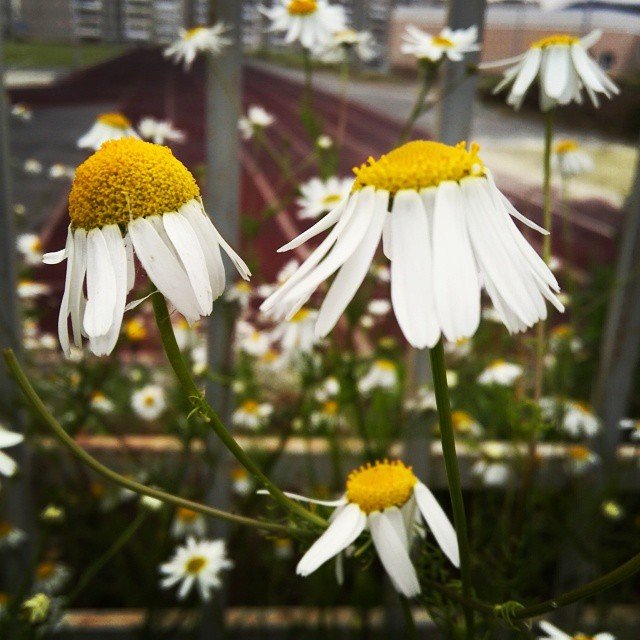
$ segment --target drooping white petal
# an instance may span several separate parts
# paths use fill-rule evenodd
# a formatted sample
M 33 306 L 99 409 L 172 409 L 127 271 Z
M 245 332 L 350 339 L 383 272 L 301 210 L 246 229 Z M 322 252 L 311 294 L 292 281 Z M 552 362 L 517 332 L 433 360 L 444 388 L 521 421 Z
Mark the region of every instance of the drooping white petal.
M 74 343 L 77 348 L 82 347 L 82 321 L 85 303 L 83 288 L 85 278 L 87 263 L 87 233 L 82 229 L 77 229 L 73 234 L 73 257 L 69 299 L 69 312 L 71 317 L 71 321 Z M 68 269 L 71 262 L 69 257 Z
M 417 482 L 414 487 L 414 494 L 419 510 L 437 542 L 443 552 L 449 559 L 455 567 L 459 567 L 460 561 L 458 544 L 455 530 L 444 511 L 430 490 L 422 482 Z
M 546 49 L 545 57 L 544 71 L 542 79 L 544 90 L 551 98 L 558 100 L 563 93 L 569 79 L 569 69 L 571 64 L 569 46 L 551 46 Z
M 410 598 L 420 594 L 420 587 L 417 575 L 408 553 L 408 549 L 398 536 L 393 525 L 389 521 L 384 512 L 372 512 L 367 519 L 376 551 L 384 567 L 392 581 L 396 589 L 406 597 Z
M 587 88 L 593 91 L 603 93 L 609 96 L 609 93 L 601 82 L 599 77 L 594 71 L 591 61 L 586 51 L 580 45 L 571 45 L 571 55 L 577 71 L 582 81 Z
M 559 629 L 552 624 L 546 621 L 541 621 L 538 623 L 540 627 L 552 640 L 571 640 L 571 636 L 570 636 Z
M 124 237 L 124 243 L 126 255 L 127 263 L 127 294 L 133 289 L 135 282 L 135 264 L 133 246 L 130 238 L 128 234 Z
M 296 500 L 313 504 L 317 504 L 323 506 L 336 507 L 348 504 L 345 496 L 335 500 L 321 500 L 312 498 L 291 492 L 284 492 L 286 496 Z M 269 491 L 265 489 L 259 489 L 256 493 L 260 495 L 270 495 Z
M 230 259 L 240 275 L 245 280 L 250 280 L 251 272 L 246 264 L 242 259 L 226 241 L 218 231 L 212 221 L 213 230 L 220 246 L 225 252 Z
M 9 477 L 13 476 L 16 472 L 18 468 L 17 463 L 9 456 L 2 451 L 0 451 L 0 475 L 5 475 L 3 476 Z
M 65 248 L 58 251 L 45 253 L 42 257 L 42 262 L 49 265 L 58 264 L 67 259 L 68 253 L 67 249 Z
M 66 243 L 65 251 L 68 256 L 67 268 L 66 270 L 64 291 L 59 312 L 58 323 L 58 331 L 59 339 L 63 352 L 68 356 L 70 351 L 68 323 L 70 292 L 74 262 L 74 248 L 73 244 L 74 238 L 72 229 L 69 227 Z
M 524 96 L 538 73 L 542 56 L 541 49 L 535 48 L 529 50 L 526 54 L 519 72 L 515 80 L 508 99 L 508 103 L 513 105 L 516 109 L 520 108 Z
M 115 275 L 105 239 L 101 229 L 96 228 L 89 231 L 87 235 L 87 302 L 84 313 L 83 324 L 84 329 L 88 336 L 94 337 L 106 334 L 111 326 L 117 297 Z
M 326 530 L 310 548 L 297 565 L 296 572 L 302 576 L 307 576 L 327 561 L 345 549 L 356 540 L 365 528 L 367 519 L 365 515 L 356 504 L 349 504 L 339 508 L 340 512 Z
M 580 45 L 586 50 L 590 48 L 599 41 L 603 33 L 602 29 L 593 29 L 590 33 L 580 39 Z

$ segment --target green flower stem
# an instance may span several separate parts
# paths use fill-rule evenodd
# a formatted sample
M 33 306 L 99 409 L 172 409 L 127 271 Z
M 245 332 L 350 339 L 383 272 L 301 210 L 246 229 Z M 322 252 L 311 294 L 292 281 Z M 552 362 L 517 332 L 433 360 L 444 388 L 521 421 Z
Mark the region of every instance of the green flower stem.
M 141 484 L 114 471 L 100 462 L 78 445 L 74 438 L 69 435 L 55 418 L 51 415 L 24 373 L 12 350 L 9 349 L 2 351 L 10 373 L 24 394 L 28 403 L 44 423 L 60 442 L 65 446 L 82 462 L 98 474 L 120 486 L 141 495 L 145 495 L 179 507 L 183 507 L 211 517 L 225 520 L 237 524 L 264 530 L 282 535 L 298 536 L 301 532 L 295 528 L 275 523 L 258 520 L 230 513 L 167 493 L 161 490 Z
M 303 46 L 302 54 L 305 80 L 300 113 L 301 121 L 314 144 L 321 132 L 321 128 L 318 122 L 313 103 L 313 63 L 310 50 Z
M 110 560 L 122 549 L 138 530 L 146 518 L 148 513 L 143 510 L 141 510 L 136 517 L 114 542 L 108 550 L 99 558 L 85 571 L 76 584 L 74 589 L 65 599 L 65 605 L 69 606 Z
M 203 393 L 196 385 L 176 341 L 175 335 L 164 296 L 158 293 L 151 297 L 157 325 L 166 355 L 180 383 L 185 394 L 193 404 L 194 409 L 198 411 L 211 426 L 216 434 L 231 453 L 240 463 L 256 480 L 260 485 L 266 489 L 274 500 L 287 510 L 312 524 L 324 528 L 328 525 L 324 519 L 318 516 L 289 498 L 264 474 L 260 468 L 236 441 L 220 420 L 219 416 L 204 398 Z
M 437 76 L 438 67 L 432 63 L 424 61 L 419 61 L 418 73 L 419 89 L 412 109 L 406 122 L 402 129 L 397 141 L 396 146 L 400 146 L 408 140 L 416 121 L 424 111 L 425 101 L 429 88 Z
M 349 60 L 349 51 L 343 51 L 344 58 L 341 63 L 340 71 L 339 96 L 340 104 L 336 137 L 336 144 L 338 149 L 342 149 L 346 130 L 348 105 L 347 94 L 350 67 Z
M 419 640 L 419 637 L 414 617 L 410 600 L 400 594 L 399 596 L 400 603 L 405 623 L 406 636 L 407 640 Z
M 264 129 L 261 128 L 254 131 L 254 136 L 259 145 L 263 147 L 267 154 L 278 167 L 284 178 L 295 187 L 297 183 L 296 177 L 294 176 L 287 158 L 283 155 L 279 153 L 269 140 L 265 133 Z
M 465 598 L 470 598 L 472 593 L 471 570 L 471 555 L 467 532 L 467 525 L 460 478 L 451 413 L 444 355 L 443 343 L 441 338 L 436 345 L 430 350 L 430 357 L 434 388 L 438 413 L 442 446 L 451 502 L 453 510 L 454 520 L 460 554 L 462 593 Z M 466 627 L 466 639 L 470 640 L 474 639 L 474 613 L 472 607 L 464 605 L 464 611 Z

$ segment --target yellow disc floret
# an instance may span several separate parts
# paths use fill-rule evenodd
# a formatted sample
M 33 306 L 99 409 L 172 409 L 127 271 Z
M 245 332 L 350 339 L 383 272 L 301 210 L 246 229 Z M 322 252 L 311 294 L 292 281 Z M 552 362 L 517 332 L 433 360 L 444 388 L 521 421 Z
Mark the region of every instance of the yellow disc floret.
M 429 141 L 412 141 L 397 148 L 376 160 L 371 157 L 361 167 L 352 169 L 356 176 L 353 191 L 369 186 L 388 191 L 392 194 L 404 189 L 419 190 L 425 188 L 438 186 L 442 181 L 459 181 L 468 176 L 484 176 L 484 164 L 478 155 L 479 146 L 473 143 L 468 151 L 465 143 L 461 142 L 455 146 Z
M 569 46 L 580 42 L 580 38 L 569 34 L 554 34 L 540 39 L 531 44 L 531 48 L 545 48 L 551 46 Z
M 105 113 L 98 116 L 97 121 L 105 125 L 116 128 L 124 130 L 131 127 L 131 123 L 129 119 L 125 116 L 121 114 L 116 112 L 110 113 Z
M 184 33 L 184 38 L 188 40 L 205 30 L 205 28 L 201 26 L 197 26 L 189 29 Z
M 208 562 L 207 558 L 203 556 L 194 556 L 189 558 L 185 564 L 185 571 L 189 574 L 193 575 L 197 575 L 207 566 Z
M 317 0 L 291 0 L 287 6 L 287 10 L 290 15 L 299 16 L 305 16 L 309 15 L 313 13 L 317 10 Z
M 557 141 L 554 150 L 557 154 L 562 154 L 575 151 L 579 149 L 579 144 L 576 140 L 569 139 Z
M 449 39 L 440 35 L 433 36 L 432 42 L 434 45 L 445 48 L 449 48 L 454 46 L 454 42 Z
M 78 167 L 69 197 L 69 214 L 74 228 L 90 229 L 110 224 L 126 225 L 130 220 L 175 211 L 188 202 L 198 197 L 200 193 L 195 180 L 187 168 L 175 158 L 169 148 L 132 138 L 124 138 L 104 143 L 99 150 Z
M 340 194 L 329 194 L 322 199 L 322 205 L 327 206 L 325 207 L 331 208 L 337 204 L 341 201 L 343 196 Z
M 349 502 L 357 504 L 366 514 L 395 506 L 399 507 L 405 504 L 409 499 L 417 480 L 410 467 L 405 466 L 401 461 L 389 461 L 385 460 L 365 465 L 354 471 L 349 475 L 346 485 L 346 495 Z

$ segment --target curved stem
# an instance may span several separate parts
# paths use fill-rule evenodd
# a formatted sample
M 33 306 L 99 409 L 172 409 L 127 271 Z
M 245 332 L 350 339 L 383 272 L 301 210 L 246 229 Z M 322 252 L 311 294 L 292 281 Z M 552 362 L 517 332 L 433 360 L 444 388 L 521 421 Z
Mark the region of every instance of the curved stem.
M 460 554 L 460 565 L 463 597 L 470 598 L 472 594 L 471 569 L 471 555 L 467 532 L 467 525 L 460 478 L 451 413 L 442 338 L 430 351 L 430 357 L 434 388 L 438 413 L 442 446 L 450 496 L 453 510 L 454 520 Z M 466 632 L 466 638 L 470 640 L 474 639 L 474 615 L 472 607 L 464 605 Z
M 152 298 L 154 312 L 162 343 L 168 359 L 182 387 L 183 391 L 194 407 L 211 426 L 216 434 L 231 453 L 249 473 L 253 475 L 257 482 L 268 491 L 272 498 L 288 511 L 297 515 L 316 526 L 327 527 L 326 521 L 290 499 L 264 474 L 260 468 L 236 441 L 223 424 L 215 410 L 206 402 L 202 392 L 195 383 L 187 365 L 178 346 L 164 296 L 157 292 Z
M 24 373 L 12 350 L 8 349 L 3 352 L 6 363 L 12 376 L 24 394 L 29 404 L 44 423 L 62 444 L 68 448 L 79 460 L 100 475 L 120 486 L 142 495 L 146 495 L 168 503 L 195 511 L 204 515 L 221 519 L 237 524 L 253 527 L 280 534 L 297 536 L 299 532 L 294 528 L 275 523 L 267 522 L 230 513 L 167 493 L 161 490 L 141 484 L 114 471 L 100 462 L 78 445 L 74 438 L 69 435 L 55 418 L 51 415 Z

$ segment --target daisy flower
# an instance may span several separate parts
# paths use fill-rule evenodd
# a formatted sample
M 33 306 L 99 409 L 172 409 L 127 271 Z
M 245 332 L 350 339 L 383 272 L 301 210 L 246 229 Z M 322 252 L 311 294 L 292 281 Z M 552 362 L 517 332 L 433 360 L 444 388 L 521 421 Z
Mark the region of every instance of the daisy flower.
M 232 423 L 237 426 L 243 427 L 252 430 L 256 430 L 264 426 L 273 412 L 273 406 L 268 403 L 260 403 L 252 399 L 245 399 L 232 414 Z
M 374 39 L 371 33 L 366 31 L 358 31 L 348 28 L 344 28 L 333 33 L 330 39 L 318 48 L 315 53 L 321 61 L 328 64 L 341 62 L 349 59 L 351 52 L 354 52 L 357 57 L 364 62 L 370 61 L 376 56 L 377 50 Z
M 207 531 L 206 522 L 202 514 L 185 507 L 177 507 L 171 526 L 170 533 L 174 538 L 181 539 L 188 537 L 203 538 Z
M 26 265 L 33 266 L 40 264 L 42 260 L 42 243 L 39 236 L 37 234 L 29 233 L 19 235 L 16 241 L 17 250 L 24 258 Z
M 248 307 L 251 297 L 253 291 L 251 286 L 248 282 L 240 280 L 236 282 L 229 288 L 225 294 L 225 300 L 238 303 L 241 309 L 245 309 Z
M 13 549 L 21 545 L 27 538 L 27 534 L 23 531 L 15 527 L 10 523 L 6 521 L 0 521 L 0 551 L 9 549 Z
M 437 410 L 436 400 L 434 391 L 429 387 L 423 384 L 416 392 L 413 396 L 405 401 L 404 405 L 405 411 L 417 412 L 419 413 L 433 410 Z
M 248 322 L 240 321 L 237 326 L 237 345 L 240 350 L 254 357 L 262 357 L 269 351 L 271 343 L 271 338 L 269 334 L 256 328 Z
M 600 427 L 600 420 L 593 412 L 589 406 L 582 402 L 551 397 L 540 398 L 539 404 L 543 417 L 551 422 L 559 419 L 560 429 L 572 437 L 592 437 L 598 434 Z
M 355 171 L 357 177 L 351 194 L 316 224 L 279 250 L 284 251 L 292 249 L 331 227 L 331 231 L 292 277 L 262 304 L 261 310 L 277 317 L 290 316 L 303 305 L 322 282 L 338 271 L 319 311 L 315 334 L 322 338 L 330 332 L 364 280 L 382 238 L 384 254 L 391 260 L 391 299 L 397 320 L 409 343 L 416 348 L 434 347 L 442 333 L 450 341 L 472 336 L 479 325 L 481 287 L 485 288 L 510 332 L 523 331 L 547 315 L 545 297 L 562 311 L 563 307 L 554 294 L 559 288 L 555 277 L 517 229 L 511 217 L 544 231 L 519 214 L 497 188 L 490 173 L 478 155 L 479 147 L 451 146 L 429 141 L 414 141 L 403 145 L 377 160 L 371 159 Z
M 386 359 L 376 359 L 373 363 L 366 375 L 361 378 L 358 382 L 358 388 L 361 393 L 367 394 L 376 389 L 382 389 L 391 390 L 395 389 L 398 383 L 398 377 L 397 366 L 393 361 Z
M 18 433 L 12 432 L 0 426 L 0 475 L 7 477 L 11 477 L 16 473 L 18 466 L 14 460 L 2 451 L 1 449 L 10 448 L 19 444 L 24 441 L 24 436 Z
M 492 487 L 504 486 L 511 477 L 511 469 L 508 463 L 508 451 L 507 446 L 502 443 L 494 442 L 485 442 L 480 445 L 480 457 L 473 465 L 471 469 L 472 474 L 480 479 L 485 486 Z
M 325 0 L 276 0 L 271 8 L 261 7 L 260 10 L 272 23 L 270 27 L 270 31 L 286 33 L 284 39 L 287 44 L 299 41 L 304 48 L 313 49 L 322 46 L 331 40 L 332 34 L 346 28 L 346 16 L 344 8 L 339 5 L 331 5 Z
M 17 119 L 24 121 L 30 121 L 33 115 L 32 110 L 29 106 L 23 103 L 16 103 L 11 106 L 11 115 Z
M 385 316 L 390 312 L 392 308 L 391 304 L 388 300 L 384 299 L 373 299 L 368 303 L 367 308 L 368 313 L 374 316 L 380 317 Z
M 302 354 L 307 354 L 312 352 L 314 347 L 318 342 L 314 329 L 317 316 L 317 311 L 302 306 L 290 319 L 280 322 L 271 333 L 270 337 L 273 342 L 279 342 L 281 351 L 284 357 L 289 361 L 296 358 Z
M 456 434 L 462 437 L 480 437 L 483 433 L 483 427 L 468 413 L 461 410 L 456 410 L 451 413 L 452 424 L 455 434 Z
M 240 467 L 235 467 L 231 470 L 232 488 L 234 493 L 239 496 L 245 497 L 252 493 L 254 485 L 250 476 L 244 468 Z
M 333 145 L 333 140 L 330 136 L 325 134 L 321 134 L 316 140 L 316 145 L 319 149 L 326 150 L 330 149 Z
M 468 357 L 472 350 L 473 344 L 471 340 L 467 338 L 462 338 L 454 342 L 445 342 L 444 347 L 445 352 L 455 358 L 460 359 Z
M 298 217 L 302 219 L 314 219 L 334 209 L 340 203 L 349 196 L 353 183 L 353 178 L 345 178 L 331 177 L 325 180 L 315 177 L 305 183 L 300 185 L 300 195 L 297 199 L 296 202 L 299 207 Z
M 148 331 L 146 325 L 142 319 L 134 317 L 126 321 L 123 328 L 126 337 L 131 343 L 144 342 L 148 337 Z
M 309 549 L 297 565 L 296 574 L 306 577 L 332 558 L 338 556 L 354 543 L 366 529 L 370 532 L 374 548 L 395 588 L 406 597 L 415 597 L 421 590 L 417 575 L 409 555 L 411 544 L 423 518 L 441 549 L 454 566 L 459 567 L 459 554 L 456 533 L 446 514 L 429 489 L 413 474 L 412 469 L 401 462 L 384 460 L 369 464 L 351 472 L 346 483 L 346 492 L 340 499 L 333 501 L 315 500 L 289 493 L 291 498 L 336 508 L 330 519 L 330 525 L 321 536 Z
M 324 402 L 330 399 L 335 398 L 340 394 L 340 383 L 337 378 L 330 376 L 323 381 L 314 393 L 315 400 L 319 402 Z
M 570 178 L 585 173 L 593 172 L 594 166 L 593 161 L 590 156 L 581 149 L 580 145 L 577 141 L 570 139 L 559 140 L 554 146 L 552 157 L 552 164 L 559 172 L 563 178 Z
M 64 564 L 51 561 L 42 561 L 36 566 L 33 590 L 50 595 L 56 594 L 62 590 L 71 576 L 70 570 Z
M 119 113 L 103 113 L 97 117 L 95 122 L 87 133 L 82 136 L 77 142 L 77 147 L 97 150 L 107 141 L 125 138 L 139 138 L 130 121 L 127 117 Z
M 275 121 L 275 117 L 268 112 L 262 107 L 258 105 L 250 105 L 245 116 L 242 116 L 238 121 L 238 128 L 244 140 L 250 140 L 258 132 L 262 131 L 272 125 Z
M 181 351 L 188 351 L 195 347 L 198 341 L 198 334 L 195 327 L 190 326 L 188 322 L 183 318 L 178 318 L 173 325 L 174 334 L 178 345 Z
M 60 163 L 55 163 L 49 167 L 48 174 L 50 178 L 54 179 L 58 179 L 65 178 L 73 180 L 75 176 L 75 167 L 74 167 Z
M 547 621 L 540 621 L 539 623 L 540 629 L 546 634 L 543 636 L 539 636 L 537 640 L 616 640 L 612 634 L 608 633 L 600 633 L 593 635 L 589 635 L 581 633 L 570 635 L 562 631 Z
M 189 70 L 198 53 L 207 53 L 215 56 L 220 54 L 224 48 L 232 44 L 232 40 L 226 36 L 230 28 L 222 23 L 218 23 L 211 27 L 198 26 L 187 30 L 181 29 L 177 40 L 163 51 L 163 55 L 177 63 L 183 62 L 185 71 Z
M 135 282 L 134 253 L 154 285 L 191 324 L 211 312 L 213 301 L 224 291 L 225 275 L 220 248 L 226 252 L 243 277 L 248 278 L 250 273 L 245 264 L 220 235 L 203 209 L 198 186 L 188 169 L 175 158 L 169 148 L 131 138 L 107 142 L 78 168 L 69 197 L 69 213 L 71 220 L 65 249 L 43 256 L 44 263 L 55 264 L 67 258 L 67 272 L 58 325 L 60 341 L 66 355 L 70 350 L 68 319 L 70 315 L 74 344 L 81 348 L 83 335 L 88 336 L 91 349 L 96 355 L 108 355 L 115 346 L 121 327 L 127 296 Z
M 186 137 L 184 132 L 173 127 L 172 122 L 167 120 L 160 120 L 150 117 L 145 117 L 138 124 L 138 130 L 142 138 L 149 140 L 156 144 L 164 144 L 168 141 L 181 143 L 184 142 Z
M 640 441 L 640 420 L 636 420 L 631 418 L 624 418 L 619 421 L 619 428 L 626 431 L 630 432 L 630 439 L 633 441 Z
M 507 98 L 507 103 L 515 108 L 519 109 L 527 92 L 534 80 L 538 77 L 540 89 L 540 106 L 543 111 L 572 102 L 582 103 L 582 92 L 583 86 L 594 106 L 599 107 L 599 92 L 609 98 L 619 93 L 619 89 L 608 77 L 595 61 L 588 55 L 587 50 L 599 40 L 602 34 L 602 30 L 595 30 L 583 38 L 568 34 L 556 34 L 545 37 L 531 44 L 528 50 L 517 58 L 489 64 L 484 66 L 500 66 L 515 61 L 515 64 L 507 69 L 501 82 L 492 91 L 497 93 L 510 85 L 511 89 Z
M 47 284 L 27 279 L 22 279 L 18 281 L 17 290 L 18 297 L 22 299 L 31 299 L 40 296 L 49 294 L 51 289 Z
M 466 53 L 479 51 L 481 45 L 477 42 L 478 30 L 475 25 L 465 29 L 452 30 L 446 26 L 438 35 L 432 35 L 412 25 L 408 25 L 402 37 L 401 53 L 415 56 L 418 60 L 438 63 L 445 57 L 453 61 L 461 61 Z
M 42 173 L 43 167 L 41 162 L 34 158 L 26 159 L 23 165 L 23 170 L 27 173 L 33 175 L 37 175 Z
M 189 538 L 184 545 L 177 548 L 172 558 L 167 562 L 161 565 L 160 572 L 165 575 L 161 580 L 161 588 L 168 589 L 180 583 L 177 596 L 181 600 L 185 599 L 195 585 L 201 598 L 205 602 L 211 599 L 211 590 L 220 588 L 222 584 L 220 574 L 224 570 L 233 569 L 233 562 L 228 559 L 224 540 L 207 540 L 197 541 L 193 538 Z
M 163 388 L 157 385 L 148 385 L 132 393 L 131 404 L 134 411 L 140 418 L 150 421 L 157 419 L 164 411 L 166 407 L 166 402 Z
M 480 385 L 489 385 L 512 386 L 523 374 L 523 368 L 519 365 L 501 360 L 495 360 L 486 368 L 482 371 L 477 380 Z
M 336 400 L 326 400 L 317 411 L 312 412 L 310 415 L 310 422 L 313 427 L 317 428 L 323 426 L 335 427 L 342 421 L 342 417 L 339 412 L 340 407 Z
M 557 350 L 562 348 L 567 345 L 572 353 L 579 353 L 583 348 L 583 343 L 581 339 L 575 336 L 574 328 L 567 324 L 556 325 L 550 332 L 549 337 L 549 342 L 551 350 Z
M 113 401 L 106 397 L 105 394 L 100 391 L 95 391 L 91 394 L 90 403 L 91 408 L 101 413 L 109 414 L 113 412 L 115 407 Z

